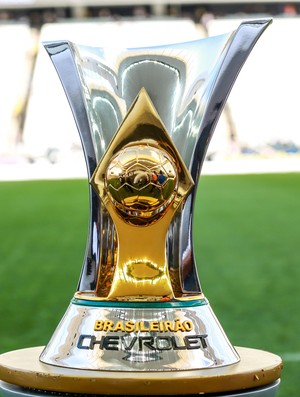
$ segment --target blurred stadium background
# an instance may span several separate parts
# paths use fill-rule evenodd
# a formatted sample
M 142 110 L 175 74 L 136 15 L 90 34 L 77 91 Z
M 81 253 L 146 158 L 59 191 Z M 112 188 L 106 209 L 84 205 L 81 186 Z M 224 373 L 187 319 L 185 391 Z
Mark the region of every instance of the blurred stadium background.
M 33 3 L 23 3 L 22 11 L 18 9 L 0 10 L 0 15 L 17 19 L 17 21 L 3 21 L 0 25 L 0 48 L 1 58 L 0 81 L 1 90 L 0 103 L 0 180 L 21 178 L 20 169 L 25 178 L 38 176 L 41 171 L 44 177 L 56 175 L 67 176 L 84 176 L 85 172 L 79 140 L 68 104 L 55 71 L 41 43 L 48 40 L 67 39 L 79 43 L 95 43 L 102 45 L 137 46 L 191 40 L 206 36 L 219 34 L 236 29 L 242 20 L 268 16 L 273 16 L 274 21 L 259 41 L 246 63 L 233 89 L 209 149 L 204 171 L 211 173 L 219 172 L 300 171 L 300 145 L 298 99 L 300 88 L 300 58 L 298 52 L 300 28 L 300 20 L 296 13 L 296 6 L 288 5 L 282 6 L 282 13 L 294 11 L 295 15 L 272 15 L 280 7 L 269 4 L 256 4 L 257 9 L 270 12 L 246 15 L 247 5 L 241 6 L 242 12 L 224 17 L 224 13 L 238 8 L 238 4 L 224 6 L 223 12 L 220 4 L 210 4 L 216 15 L 197 4 L 187 6 L 176 4 L 172 7 L 156 3 L 148 6 L 132 4 L 125 7 L 122 0 L 112 0 L 114 6 L 103 5 L 96 7 L 96 1 L 88 6 L 63 7 L 60 2 L 51 7 L 31 9 L 29 5 L 42 6 L 44 2 L 37 0 Z M 67 18 L 67 15 L 80 14 L 94 16 L 81 19 Z M 13 5 L 14 0 L 0 0 L 0 5 Z M 179 16 L 152 15 L 165 12 Z M 139 15 L 134 17 L 122 16 L 127 15 Z M 97 16 L 106 13 L 107 17 Z
M 300 135 L 299 103 L 300 81 L 300 3 L 211 0 L 207 2 L 173 0 L 166 3 L 153 0 L 0 0 L 0 259 L 0 352 L 46 343 L 64 312 L 75 289 L 85 248 L 88 208 L 86 172 L 79 139 L 68 104 L 53 67 L 41 44 L 46 40 L 67 39 L 75 42 L 134 46 L 191 40 L 236 29 L 242 20 L 271 16 L 275 20 L 259 41 L 240 73 L 214 135 L 203 170 L 195 216 L 195 244 L 201 280 L 205 292 L 233 344 L 264 349 L 282 355 L 285 365 L 279 397 L 295 397 L 300 395 L 300 344 L 298 334 L 300 324 L 299 307 L 300 254 L 299 243 L 300 217 Z

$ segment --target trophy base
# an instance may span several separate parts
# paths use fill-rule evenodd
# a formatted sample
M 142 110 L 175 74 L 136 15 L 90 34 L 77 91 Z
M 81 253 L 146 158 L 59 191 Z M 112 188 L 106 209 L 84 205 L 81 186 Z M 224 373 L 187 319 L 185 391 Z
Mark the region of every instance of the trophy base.
M 40 361 L 46 364 L 81 370 L 139 372 L 173 372 L 187 370 L 198 370 L 208 368 L 213 368 L 235 364 L 241 359 L 227 338 L 212 309 L 206 299 L 183 302 L 149 302 L 145 303 L 137 302 L 91 302 L 83 300 L 73 299 L 64 316 L 48 344 L 40 356 Z
M 2 393 L 3 397 L 54 397 L 58 396 L 60 397 L 64 397 L 64 394 L 60 393 L 53 392 L 49 392 L 34 390 L 27 390 L 17 386 L 3 382 L 0 382 L 0 389 Z M 252 390 L 248 390 L 235 392 L 223 393 L 222 392 L 222 397 L 275 397 L 280 383 L 279 380 L 270 385 Z M 214 397 L 221 396 L 218 392 L 218 394 L 209 394 L 209 397 Z M 197 394 L 195 395 L 191 395 L 188 397 L 193 397 L 200 396 Z M 72 397 L 72 394 L 65 395 L 68 397 Z M 111 397 L 116 397 L 113 395 L 108 395 Z M 76 397 L 81 396 L 77 394 Z M 86 395 L 81 395 L 83 397 Z M 125 397 L 130 397 L 129 395 Z
M 209 393 L 210 397 L 219 393 L 223 396 L 264 397 L 274 397 L 278 387 L 282 364 L 281 358 L 271 353 L 259 350 L 246 348 L 236 348 L 241 359 L 238 363 L 222 367 L 199 370 L 156 372 L 140 372 L 100 371 L 72 369 L 45 364 L 38 359 L 44 347 L 34 347 L 5 353 L 0 356 L 0 377 L 5 383 L 1 385 L 4 396 L 12 397 L 12 395 L 35 396 L 51 394 L 71 393 L 89 395 L 115 395 L 132 396 L 205 394 Z

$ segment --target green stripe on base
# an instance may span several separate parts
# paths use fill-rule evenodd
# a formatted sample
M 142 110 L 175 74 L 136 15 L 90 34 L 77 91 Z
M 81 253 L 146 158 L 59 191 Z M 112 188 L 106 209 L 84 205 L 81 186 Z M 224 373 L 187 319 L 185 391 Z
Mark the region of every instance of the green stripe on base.
M 186 301 L 159 302 L 128 302 L 100 301 L 86 300 L 82 299 L 74 298 L 71 301 L 72 304 L 83 306 L 98 307 L 126 308 L 172 308 L 191 307 L 207 305 L 208 303 L 206 299 L 201 299 Z

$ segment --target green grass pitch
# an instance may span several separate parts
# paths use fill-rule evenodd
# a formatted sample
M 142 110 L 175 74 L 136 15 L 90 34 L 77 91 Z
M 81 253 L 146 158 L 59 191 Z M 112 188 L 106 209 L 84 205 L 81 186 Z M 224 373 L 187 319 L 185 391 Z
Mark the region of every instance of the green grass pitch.
M 285 361 L 281 387 L 278 397 L 298 397 L 300 393 L 300 340 L 299 336 L 300 318 L 300 174 L 271 174 L 265 175 L 222 176 L 203 176 L 200 181 L 194 221 L 194 242 L 200 278 L 203 290 L 233 345 L 257 348 L 271 351 L 282 356 Z M 46 344 L 64 312 L 76 288 L 84 254 L 87 235 L 88 209 L 87 181 L 78 180 L 66 181 L 0 182 L 0 352 Z

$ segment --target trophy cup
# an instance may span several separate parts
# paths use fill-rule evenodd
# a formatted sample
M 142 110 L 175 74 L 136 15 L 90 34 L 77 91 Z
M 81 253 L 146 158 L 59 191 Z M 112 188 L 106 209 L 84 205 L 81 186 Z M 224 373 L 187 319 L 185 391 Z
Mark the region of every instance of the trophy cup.
M 77 290 L 62 320 L 45 348 L 37 347 L 7 353 L 0 356 L 0 373 L 3 396 L 59 394 L 162 395 L 201 394 L 232 396 L 274 396 L 279 385 L 281 359 L 273 354 L 246 348 L 234 348 L 224 333 L 200 287 L 193 249 L 192 225 L 196 188 L 203 160 L 213 131 L 233 83 L 238 73 L 257 40 L 269 24 L 270 20 L 243 22 L 235 32 L 197 41 L 164 46 L 128 49 L 118 52 L 109 49 L 84 46 L 64 41 L 46 43 L 45 47 L 58 73 L 73 113 L 82 142 L 90 185 L 90 221 L 86 254 Z

